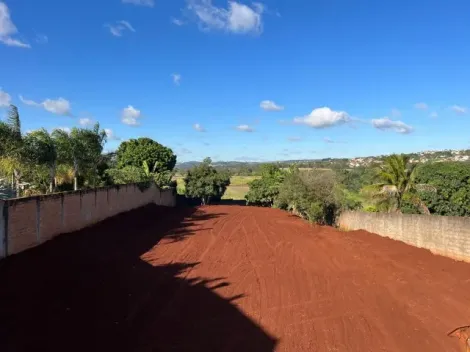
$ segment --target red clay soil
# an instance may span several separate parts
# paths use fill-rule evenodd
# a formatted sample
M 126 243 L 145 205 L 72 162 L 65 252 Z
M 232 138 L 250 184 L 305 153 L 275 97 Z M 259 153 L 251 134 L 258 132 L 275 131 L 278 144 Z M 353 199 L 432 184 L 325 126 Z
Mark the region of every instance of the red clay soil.
M 63 235 L 38 247 L 0 262 L 0 351 L 275 351 L 458 351 L 458 340 L 446 335 L 458 326 L 470 325 L 470 265 L 434 255 L 429 252 L 361 231 L 346 233 L 327 227 L 313 226 L 280 210 L 233 206 L 212 206 L 195 209 L 169 209 L 150 206 L 124 214 L 77 233 Z

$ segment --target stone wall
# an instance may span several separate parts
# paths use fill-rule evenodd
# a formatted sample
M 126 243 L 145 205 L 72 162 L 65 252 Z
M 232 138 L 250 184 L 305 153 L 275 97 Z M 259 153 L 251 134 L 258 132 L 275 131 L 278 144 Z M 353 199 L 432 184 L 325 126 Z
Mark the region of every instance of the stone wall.
M 442 255 L 459 260 L 470 261 L 470 218 L 466 217 L 457 217 L 417 215 L 378 213 L 350 212 L 345 212 L 340 215 L 337 223 L 340 228 L 347 230 L 357 230 L 362 229 L 372 233 L 398 240 L 417 247 L 429 249 L 434 253 Z
M 60 234 L 76 231 L 118 214 L 152 203 L 162 206 L 172 207 L 176 205 L 176 193 L 174 189 L 161 190 L 153 185 L 147 188 L 134 184 L 130 184 L 86 190 L 6 200 L 0 202 L 0 258 L 20 252 L 49 240 Z

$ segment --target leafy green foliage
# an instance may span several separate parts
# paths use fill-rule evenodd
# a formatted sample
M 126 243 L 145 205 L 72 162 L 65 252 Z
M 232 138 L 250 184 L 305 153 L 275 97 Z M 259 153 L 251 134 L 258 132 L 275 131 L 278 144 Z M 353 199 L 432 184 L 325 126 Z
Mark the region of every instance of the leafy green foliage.
M 432 214 L 451 216 L 470 216 L 470 164 L 458 162 L 444 162 L 440 163 L 426 164 L 421 166 L 418 170 L 416 178 L 417 182 L 427 185 L 427 187 L 421 187 L 419 191 L 420 197 L 427 206 Z
M 350 169 L 341 169 L 336 171 L 337 178 L 338 182 L 344 186 L 344 188 L 351 192 L 359 193 L 364 186 L 369 185 L 373 183 L 376 177 L 376 171 L 372 168 L 360 167 Z
M 122 142 L 117 151 L 117 167 L 121 169 L 127 166 L 132 166 L 140 168 L 146 163 L 148 167 L 152 167 L 154 173 L 160 173 L 173 170 L 176 163 L 176 156 L 171 149 L 164 146 L 149 138 L 140 138 L 138 139 L 131 139 L 128 141 Z
M 260 169 L 261 178 L 253 181 L 249 183 L 250 191 L 246 194 L 245 198 L 248 204 L 264 206 L 272 206 L 279 193 L 279 188 L 284 179 L 285 174 L 276 164 L 264 164 Z
M 405 208 L 408 213 L 412 210 L 410 205 L 419 209 L 424 213 L 429 214 L 429 210 L 419 197 L 416 186 L 416 168 L 417 164 L 410 163 L 410 156 L 393 154 L 385 158 L 383 163 L 377 171 L 377 178 L 378 182 L 365 188 L 372 197 L 378 209 L 383 208 L 389 211 L 396 211 L 401 212 L 404 205 L 404 201 L 408 201 Z
M 98 165 L 102 159 L 101 155 L 106 138 L 106 134 L 103 130 L 99 131 L 99 124 L 96 124 L 93 129 L 73 128 L 70 133 L 60 130 L 54 130 L 52 135 L 57 151 L 57 158 L 60 163 L 71 165 L 74 171 L 74 189 L 78 188 L 77 176 L 81 174 L 89 174 L 96 175 Z
M 18 140 L 21 139 L 21 126 L 20 119 L 17 107 L 14 105 L 10 105 L 7 117 L 7 123 L 11 130 L 13 135 L 14 139 Z
M 332 224 L 340 205 L 340 192 L 338 192 L 336 178 L 334 172 L 329 170 L 319 170 L 301 171 L 297 169 L 291 169 L 286 175 L 283 183 L 281 184 L 279 194 L 274 205 L 290 211 L 310 221 L 325 224 Z
M 217 171 L 211 164 L 210 158 L 206 158 L 203 163 L 190 169 L 184 179 L 185 185 L 185 193 L 187 197 L 197 198 L 201 199 L 202 204 L 209 204 L 213 200 L 220 200 L 222 197 L 226 189 L 230 184 L 230 175 L 227 173 Z
M 112 179 L 115 184 L 124 184 L 133 183 L 148 182 L 151 178 L 147 175 L 146 175 L 142 167 L 128 166 L 120 169 L 115 168 L 107 170 L 107 173 Z

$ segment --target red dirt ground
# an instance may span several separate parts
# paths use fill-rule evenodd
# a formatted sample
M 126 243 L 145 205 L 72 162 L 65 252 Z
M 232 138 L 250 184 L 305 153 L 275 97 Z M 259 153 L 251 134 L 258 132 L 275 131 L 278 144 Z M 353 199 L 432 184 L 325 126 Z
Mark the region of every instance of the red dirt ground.
M 194 209 L 167 209 L 149 206 L 142 209 L 121 215 L 80 232 L 61 236 L 38 247 L 0 262 L 0 351 L 267 351 L 458 351 L 458 340 L 447 337 L 446 333 L 457 327 L 470 324 L 470 265 L 433 255 L 429 252 L 361 231 L 347 233 L 326 227 L 313 226 L 284 212 L 272 209 L 231 206 L 213 206 Z

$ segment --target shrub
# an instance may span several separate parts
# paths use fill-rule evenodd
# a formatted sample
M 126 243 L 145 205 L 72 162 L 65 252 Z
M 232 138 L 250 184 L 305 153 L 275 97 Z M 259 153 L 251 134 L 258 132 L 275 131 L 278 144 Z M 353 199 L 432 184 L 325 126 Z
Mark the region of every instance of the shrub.
M 189 170 L 184 180 L 185 184 L 185 193 L 187 197 L 200 198 L 203 205 L 208 204 L 213 200 L 217 201 L 221 199 L 228 185 L 230 185 L 230 178 L 228 174 L 223 172 L 218 172 L 215 168 L 211 166 L 211 158 L 206 158 L 200 165 L 196 166 Z
M 279 193 L 279 188 L 284 179 L 284 173 L 277 165 L 271 164 L 267 164 L 260 167 L 261 178 L 253 181 L 249 183 L 249 190 L 245 197 L 247 204 L 263 206 L 273 206 L 274 203 Z
M 340 202 L 338 198 L 338 193 L 336 179 L 333 171 L 320 171 L 318 170 L 302 171 L 291 167 L 279 189 L 279 193 L 275 202 L 275 206 L 292 212 L 297 215 L 310 221 L 325 224 L 333 224 L 336 216 L 340 209 Z

